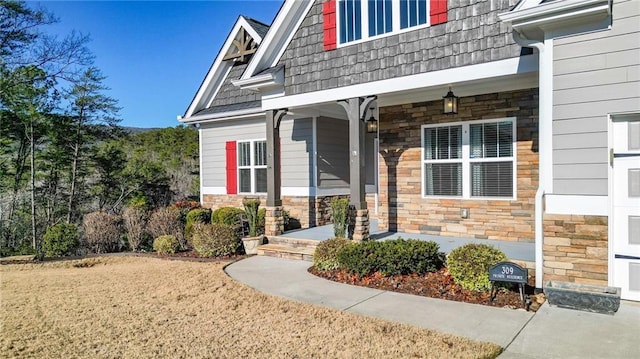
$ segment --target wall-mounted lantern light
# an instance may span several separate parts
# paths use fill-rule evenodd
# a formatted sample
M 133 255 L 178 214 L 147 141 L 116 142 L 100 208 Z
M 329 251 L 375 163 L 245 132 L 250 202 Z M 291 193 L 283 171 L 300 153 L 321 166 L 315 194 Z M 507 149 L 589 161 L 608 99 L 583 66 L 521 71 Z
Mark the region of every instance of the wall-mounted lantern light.
M 373 108 L 370 108 L 371 115 L 369 119 L 365 122 L 366 126 L 366 129 L 368 133 L 377 133 L 378 129 L 378 122 L 375 118 L 374 115 Z
M 458 110 L 458 105 L 459 97 L 455 96 L 452 91 L 450 87 L 449 90 L 447 94 L 443 97 L 443 113 L 446 114 L 457 114 Z

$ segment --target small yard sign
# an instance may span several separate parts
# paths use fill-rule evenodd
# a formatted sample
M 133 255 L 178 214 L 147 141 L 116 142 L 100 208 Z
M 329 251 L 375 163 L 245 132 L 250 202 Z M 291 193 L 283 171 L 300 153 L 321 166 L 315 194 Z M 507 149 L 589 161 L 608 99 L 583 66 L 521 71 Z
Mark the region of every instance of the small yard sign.
M 528 270 L 512 262 L 500 262 L 489 268 L 489 278 L 492 283 L 492 287 L 491 300 L 495 299 L 496 294 L 495 287 L 495 282 L 505 282 L 518 283 L 522 301 L 525 302 L 524 295 L 524 286 L 527 282 L 528 278 Z

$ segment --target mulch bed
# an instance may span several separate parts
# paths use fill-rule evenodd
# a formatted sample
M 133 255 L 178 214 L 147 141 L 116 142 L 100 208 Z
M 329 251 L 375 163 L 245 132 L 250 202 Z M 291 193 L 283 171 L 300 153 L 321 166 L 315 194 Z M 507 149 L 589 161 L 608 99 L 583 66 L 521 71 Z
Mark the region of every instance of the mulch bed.
M 465 290 L 459 285 L 455 283 L 445 267 L 436 272 L 423 275 L 414 274 L 404 275 L 385 276 L 380 273 L 376 273 L 361 277 L 355 274 L 351 274 L 343 270 L 320 271 L 311 266 L 308 272 L 320 277 L 337 282 L 383 290 L 456 301 L 498 307 L 536 311 L 544 301 L 544 294 L 534 295 L 533 287 L 528 284 L 525 288 L 525 298 L 530 299 L 523 305 L 517 286 L 510 288 L 501 288 L 492 302 L 490 298 L 490 293 Z

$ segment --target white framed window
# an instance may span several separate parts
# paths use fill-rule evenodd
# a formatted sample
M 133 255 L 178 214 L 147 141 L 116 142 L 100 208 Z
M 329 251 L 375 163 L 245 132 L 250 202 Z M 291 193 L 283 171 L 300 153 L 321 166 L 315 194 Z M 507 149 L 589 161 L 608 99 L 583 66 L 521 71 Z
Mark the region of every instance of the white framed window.
M 472 121 L 422 126 L 422 157 L 423 197 L 436 197 L 500 199 L 514 199 L 516 191 L 516 121 L 514 117 L 495 120 Z
M 411 30 L 420 26 L 429 26 L 429 0 L 336 0 L 338 44 L 350 44 L 405 31 Z
M 251 194 L 267 192 L 267 171 L 266 140 L 251 140 L 249 141 L 237 141 L 237 148 L 238 170 L 238 182 L 239 193 L 246 193 Z

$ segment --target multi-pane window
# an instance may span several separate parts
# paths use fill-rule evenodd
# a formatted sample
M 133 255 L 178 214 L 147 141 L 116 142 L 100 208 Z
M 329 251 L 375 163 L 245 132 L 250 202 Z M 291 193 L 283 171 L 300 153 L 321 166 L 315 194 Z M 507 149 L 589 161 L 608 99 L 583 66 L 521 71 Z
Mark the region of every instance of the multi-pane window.
M 393 31 L 392 30 L 392 4 L 391 0 L 368 0 L 368 8 L 369 36 L 371 37 Z
M 515 166 L 515 119 L 505 119 L 497 121 L 470 122 L 441 125 L 429 125 L 423 126 L 423 195 L 428 196 L 439 196 L 469 198 L 493 197 L 510 198 L 514 197 Z
M 405 30 L 418 26 L 424 26 L 428 25 L 429 0 L 337 0 L 338 25 L 339 43 L 343 44 Z
M 238 154 L 239 188 L 240 193 L 267 193 L 266 141 L 262 140 L 256 140 L 254 141 L 246 141 L 238 142 L 237 147 Z
M 340 14 L 339 20 L 340 36 L 340 43 L 345 43 L 361 39 L 362 35 L 362 8 L 360 0 L 339 0 L 338 5 L 339 5 L 338 10 Z
M 427 0 L 400 0 L 400 24 L 401 29 L 405 29 L 411 27 L 421 25 L 427 23 Z

